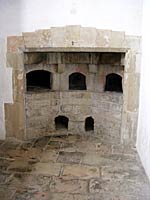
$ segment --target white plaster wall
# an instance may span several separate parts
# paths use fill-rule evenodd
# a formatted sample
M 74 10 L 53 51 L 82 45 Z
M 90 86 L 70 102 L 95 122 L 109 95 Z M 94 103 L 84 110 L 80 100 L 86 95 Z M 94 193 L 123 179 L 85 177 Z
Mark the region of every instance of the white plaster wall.
M 29 31 L 41 28 L 47 28 L 51 26 L 55 26 L 76 25 L 95 27 L 102 29 L 111 29 L 125 31 L 130 34 L 140 35 L 141 31 L 141 18 L 142 0 L 125 0 L 127 1 L 119 0 L 31 0 L 23 0 L 23 23 L 24 29 Z
M 5 39 L 0 37 L 0 139 L 5 139 L 5 123 L 4 106 L 4 102 L 7 103 L 11 103 L 13 102 L 12 97 L 12 69 L 10 68 L 6 68 L 6 41 Z
M 94 27 L 102 29 L 111 29 L 115 30 L 126 31 L 128 34 L 139 35 L 141 34 L 141 26 L 142 4 L 142 0 L 125 0 L 127 1 L 119 0 L 0 0 L 0 19 L 1 31 L 0 35 L 4 35 L 2 36 L 19 33 L 23 31 L 33 31 L 37 29 L 46 28 L 53 26 L 77 25 L 88 26 Z
M 140 98 L 140 104 L 139 115 L 137 143 L 137 149 L 144 167 L 149 178 L 150 178 L 150 61 L 149 63 L 150 57 L 150 49 L 149 51 L 150 45 L 150 28 L 149 24 L 150 14 L 150 1 L 148 0 L 144 0 L 143 9 L 143 20 L 142 35 L 143 39 L 142 46 L 142 72 L 141 79 Z
M 3 140 L 5 137 L 5 132 L 4 117 L 4 109 L 3 105 L 4 99 L 4 89 L 3 91 L 4 85 L 4 78 L 2 74 L 4 74 L 3 69 L 5 68 L 3 67 L 4 61 L 4 46 L 5 42 L 4 39 L 0 38 L 0 136 Z
M 94 27 L 102 29 L 109 29 L 121 31 L 124 31 L 128 34 L 137 35 L 141 34 L 142 5 L 142 0 L 125 0 L 127 1 L 119 0 L 0 0 L 0 37 L 3 38 L 0 43 L 0 50 L 1 48 L 0 57 L 2 60 L 0 63 L 0 93 L 1 91 L 0 100 L 0 138 L 4 138 L 5 134 L 4 117 L 4 102 L 12 102 L 12 72 L 10 68 L 6 69 L 5 64 L 6 62 L 4 58 L 6 45 L 5 41 L 8 35 L 12 35 L 21 34 L 21 32 L 29 31 L 33 31 L 39 29 L 48 28 L 52 26 L 78 25 Z

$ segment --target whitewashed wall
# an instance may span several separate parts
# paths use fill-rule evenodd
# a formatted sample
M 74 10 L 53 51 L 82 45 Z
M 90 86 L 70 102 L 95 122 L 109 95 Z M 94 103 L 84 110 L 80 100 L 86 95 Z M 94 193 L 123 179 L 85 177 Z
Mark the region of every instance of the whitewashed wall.
M 4 99 L 4 78 L 3 76 L 4 72 L 4 68 L 3 66 L 5 61 L 4 58 L 4 47 L 5 43 L 4 39 L 0 38 L 0 138 L 3 139 L 5 138 L 5 132 L 4 117 L 4 109 L 3 105 Z
M 127 1 L 119 0 L 0 0 L 0 37 L 4 39 L 0 39 L 0 58 L 4 58 L 5 53 L 4 48 L 6 45 L 5 40 L 8 35 L 12 35 L 21 34 L 21 32 L 29 31 L 33 31 L 37 29 L 41 29 L 48 28 L 52 26 L 79 25 L 87 27 L 94 27 L 102 29 L 110 29 L 115 30 L 124 31 L 128 34 L 137 35 L 141 35 L 142 4 L 142 0 L 125 0 Z M 5 138 L 4 114 L 3 110 L 4 102 L 12 102 L 12 90 L 11 69 L 5 68 L 5 58 L 0 61 L 0 103 L 0 138 Z
M 4 107 L 4 102 L 7 103 L 11 103 L 13 102 L 12 97 L 12 69 L 10 68 L 6 68 L 6 58 L 5 60 L 6 52 L 6 41 L 5 39 L 0 37 L 0 139 L 5 139 L 5 124 Z
M 102 29 L 111 29 L 116 30 L 125 31 L 130 34 L 139 35 L 141 32 L 141 28 L 142 0 L 125 0 L 127 1 L 119 0 L 0 0 L 0 22 L 1 28 L 0 35 L 4 36 L 12 34 L 20 33 L 23 31 L 33 31 L 37 29 L 46 28 L 53 26 L 77 25 L 86 26 L 90 26 Z
M 142 35 L 143 39 L 142 48 L 142 70 L 141 79 L 140 98 L 140 103 L 139 116 L 138 129 L 137 146 L 138 152 L 139 154 L 147 174 L 149 174 L 148 175 L 150 179 L 150 48 L 150 28 L 149 24 L 150 14 L 150 1 L 148 0 L 144 0 L 143 11 L 143 20 Z

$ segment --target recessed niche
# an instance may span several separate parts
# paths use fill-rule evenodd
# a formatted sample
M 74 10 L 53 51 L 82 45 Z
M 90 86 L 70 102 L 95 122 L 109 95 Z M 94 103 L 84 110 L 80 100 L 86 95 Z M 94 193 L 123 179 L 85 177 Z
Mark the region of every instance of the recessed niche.
M 94 129 L 94 119 L 91 117 L 87 117 L 85 120 L 85 131 L 93 131 Z
M 27 91 L 41 91 L 47 89 L 51 89 L 51 73 L 49 71 L 41 70 L 35 70 L 33 71 L 32 71 L 26 74 L 26 85 Z
M 122 85 L 122 77 L 120 75 L 113 73 L 109 74 L 106 76 L 106 78 L 105 91 L 112 91 L 119 92 L 123 92 Z
M 56 130 L 63 129 L 68 129 L 68 125 L 69 119 L 67 117 L 63 116 L 59 116 L 55 118 L 55 126 Z
M 72 73 L 69 77 L 69 90 L 86 90 L 86 76 L 80 73 Z

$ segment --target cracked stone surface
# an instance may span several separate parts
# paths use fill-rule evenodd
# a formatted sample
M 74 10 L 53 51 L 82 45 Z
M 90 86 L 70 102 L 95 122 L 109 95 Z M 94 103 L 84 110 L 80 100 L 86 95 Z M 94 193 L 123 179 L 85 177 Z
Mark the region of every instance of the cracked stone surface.
M 0 200 L 150 200 L 150 184 L 144 172 L 135 149 L 131 146 L 121 146 L 120 144 L 116 145 L 112 143 L 102 143 L 99 138 L 92 136 L 66 135 L 68 136 L 42 137 L 21 143 L 6 141 L 0 141 Z

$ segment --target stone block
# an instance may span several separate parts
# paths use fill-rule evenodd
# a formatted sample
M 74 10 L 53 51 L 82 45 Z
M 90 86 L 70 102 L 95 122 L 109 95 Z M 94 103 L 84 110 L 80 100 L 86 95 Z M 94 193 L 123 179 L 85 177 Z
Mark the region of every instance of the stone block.
M 14 90 L 13 96 L 13 100 L 19 102 L 24 101 L 24 95 L 25 87 L 24 72 L 23 70 L 13 70 L 13 81 L 14 79 L 13 84 L 13 92 Z
M 87 181 L 81 180 L 66 180 L 62 178 L 53 178 L 51 182 L 50 183 L 50 191 L 54 193 L 69 193 L 73 194 L 82 193 L 86 193 L 87 187 Z
M 25 124 L 24 117 L 25 115 L 24 102 L 16 102 L 18 103 L 10 104 L 5 104 L 5 121 L 6 125 L 7 137 L 11 137 L 12 136 L 17 138 L 22 139 L 24 138 L 24 134 Z
M 111 33 L 111 39 L 110 46 L 113 48 L 123 48 L 124 46 L 125 36 L 125 32 L 113 31 Z
M 23 60 L 24 56 L 23 53 L 7 53 L 7 67 L 10 67 L 16 69 L 23 69 L 24 67 L 24 61 L 23 63 L 24 58 Z
M 61 193 L 52 193 L 50 197 L 51 200 L 60 200 L 64 199 L 65 200 L 74 200 L 74 198 L 73 194 Z
M 53 176 L 59 176 L 60 172 L 62 166 L 60 164 L 56 163 L 50 163 L 52 164 L 48 163 L 37 163 L 36 165 L 35 163 L 34 169 L 34 173 L 37 174 L 41 174 Z
M 66 26 L 66 47 L 80 47 L 80 30 L 81 26 Z
M 51 47 L 52 45 L 51 30 L 52 29 L 42 29 L 44 30 L 39 30 L 35 32 L 37 33 L 39 38 L 40 38 L 39 43 L 41 48 L 44 47 Z
M 97 73 L 98 69 L 97 70 L 97 65 L 91 64 L 89 64 L 89 72 L 92 73 Z
M 81 163 L 83 155 L 83 153 L 81 152 L 68 152 L 60 151 L 59 153 L 58 160 L 57 161 L 61 163 L 69 163 L 76 164 Z
M 35 64 L 42 64 L 40 63 L 45 64 L 47 63 L 47 55 L 48 57 L 47 53 L 39 53 L 35 52 L 37 53 L 25 53 L 24 56 L 24 64 L 28 65 Z
M 73 110 L 73 106 L 71 105 L 64 105 L 60 106 L 61 111 L 64 113 L 71 113 Z
M 21 36 L 11 36 L 7 37 L 7 52 L 10 53 L 16 53 L 21 52 L 19 51 L 25 48 L 24 43 L 24 38 Z
M 53 77 L 52 90 L 60 90 L 60 74 L 56 73 L 53 73 Z
M 47 53 L 48 63 L 49 64 L 61 64 L 62 62 L 62 61 L 61 57 L 63 53 L 53 52 L 49 53 Z
M 139 100 L 139 93 L 140 79 L 140 75 L 137 73 L 129 73 L 127 74 L 126 75 L 126 79 L 124 84 L 125 86 L 125 88 L 127 92 L 127 102 L 125 102 L 127 105 L 127 110 L 131 112 L 136 112 L 138 110 Z
M 113 31 L 109 30 L 103 30 L 97 29 L 96 32 L 96 47 L 106 47 L 104 48 L 109 47 L 110 47 L 111 37 L 111 32 Z
M 126 35 L 124 45 L 125 48 L 129 48 L 133 50 L 131 51 L 135 51 L 137 53 L 141 53 L 141 37 L 139 36 L 134 36 Z
M 63 176 L 79 177 L 82 178 L 86 179 L 94 177 L 99 177 L 100 175 L 99 168 L 95 167 L 80 165 L 68 165 L 64 166 Z
M 121 139 L 123 143 L 124 141 L 124 144 L 130 144 L 130 143 L 134 145 L 135 145 L 136 139 L 137 127 L 138 113 L 136 112 L 125 111 L 122 116 L 122 120 L 121 135 Z
M 51 33 L 52 47 L 66 47 L 66 27 L 52 27 L 51 29 Z
M 101 64 L 117 65 L 118 65 L 122 64 L 120 63 L 121 61 L 121 54 L 111 53 L 101 53 Z
M 26 48 L 35 48 L 50 47 L 52 46 L 51 35 L 51 29 L 46 30 L 45 28 L 45 30 L 41 30 L 34 32 L 27 32 L 23 33 L 24 43 Z
M 107 156 L 102 156 L 99 152 L 95 152 L 97 153 L 91 151 L 91 152 L 86 153 L 84 157 L 83 158 L 82 163 L 85 165 L 90 165 L 102 167 L 103 166 L 110 166 L 116 163 L 110 158 L 105 157 Z M 93 148 L 96 149 L 96 147 Z
M 26 33 L 22 33 L 24 40 L 24 42 L 25 48 L 40 48 L 41 47 L 40 38 L 40 34 L 37 32 L 24 32 Z
M 80 32 L 80 47 L 96 47 L 96 29 L 94 28 L 85 28 L 81 27 Z
M 59 73 L 60 74 L 65 72 L 66 65 L 64 64 L 58 64 L 57 67 L 57 73 Z
M 141 53 L 136 53 L 136 60 L 135 69 L 135 73 L 141 73 L 141 60 L 142 58 Z
M 136 56 L 135 52 L 131 51 L 133 50 L 128 50 L 126 54 L 125 55 L 125 72 L 130 73 L 134 73 L 136 68 Z

